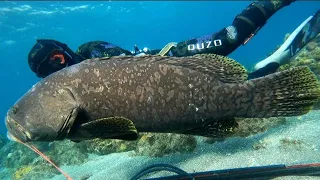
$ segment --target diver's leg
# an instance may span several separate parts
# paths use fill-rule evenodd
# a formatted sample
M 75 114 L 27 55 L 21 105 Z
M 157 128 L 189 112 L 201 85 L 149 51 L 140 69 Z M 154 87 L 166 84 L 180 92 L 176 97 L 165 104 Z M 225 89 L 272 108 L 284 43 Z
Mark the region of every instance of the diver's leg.
M 267 1 L 259 1 L 252 3 L 238 15 L 235 18 L 231 26 L 224 28 L 218 32 L 209 35 L 180 42 L 170 48 L 165 55 L 172 56 L 188 56 L 196 54 L 205 53 L 212 53 L 222 55 L 227 55 L 234 51 L 238 47 L 242 44 L 246 43 L 266 22 L 270 17 L 280 9 L 288 5 L 296 0 L 284 0 L 280 1 L 271 0 Z M 153 52 L 158 53 L 160 50 L 153 50 Z

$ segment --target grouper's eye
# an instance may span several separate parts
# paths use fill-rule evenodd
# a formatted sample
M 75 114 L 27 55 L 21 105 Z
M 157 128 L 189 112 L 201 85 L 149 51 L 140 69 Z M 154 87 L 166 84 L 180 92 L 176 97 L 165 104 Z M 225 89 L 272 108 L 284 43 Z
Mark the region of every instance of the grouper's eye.
M 13 106 L 11 110 L 13 114 L 16 114 L 18 110 L 18 109 L 15 105 L 14 108 Z

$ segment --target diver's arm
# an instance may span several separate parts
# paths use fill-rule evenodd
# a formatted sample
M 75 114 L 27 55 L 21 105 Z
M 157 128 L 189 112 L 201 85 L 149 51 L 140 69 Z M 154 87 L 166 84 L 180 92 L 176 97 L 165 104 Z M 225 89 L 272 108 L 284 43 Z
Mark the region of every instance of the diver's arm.
M 83 59 L 99 58 L 106 57 L 118 56 L 127 55 L 131 55 L 133 54 L 129 51 L 111 43 L 104 41 L 89 41 L 91 42 L 87 42 L 79 46 L 76 52 L 77 55 Z
M 236 17 L 233 22 L 231 26 L 224 28 L 218 32 L 209 35 L 191 39 L 186 41 L 179 42 L 174 46 L 170 48 L 170 51 L 164 51 L 167 53 L 164 55 L 177 56 L 179 57 L 184 56 L 188 56 L 196 54 L 207 53 L 212 53 L 222 55 L 227 55 L 231 53 L 242 44 L 245 44 L 252 36 L 256 34 L 259 29 L 263 26 L 270 17 L 280 9 L 287 5 L 296 0 L 283 0 L 281 1 L 269 0 L 267 1 L 257 1 L 251 4 L 238 15 Z M 155 52 L 158 50 L 154 50 Z

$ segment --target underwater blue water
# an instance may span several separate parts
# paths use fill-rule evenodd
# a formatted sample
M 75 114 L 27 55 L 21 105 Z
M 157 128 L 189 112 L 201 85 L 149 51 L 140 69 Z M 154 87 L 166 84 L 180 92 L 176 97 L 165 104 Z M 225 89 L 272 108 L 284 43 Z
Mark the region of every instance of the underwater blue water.
M 130 51 L 135 43 L 141 48 L 145 46 L 151 48 L 161 48 L 168 42 L 185 40 L 195 37 L 213 33 L 231 24 L 235 16 L 241 12 L 252 1 L 223 1 L 185 2 L 181 1 L 173 2 L 162 2 L 158 1 L 150 2 L 110 2 L 106 1 L 90 2 L 83 1 L 65 2 L 24 2 L 0 1 L 0 55 L 1 69 L 0 73 L 1 81 L 0 92 L 1 96 L 0 109 L 0 116 L 4 119 L 7 109 L 34 84 L 39 80 L 30 70 L 27 63 L 27 55 L 37 38 L 50 38 L 66 43 L 74 50 L 83 43 L 94 40 L 104 40 L 115 44 Z M 266 57 L 275 47 L 283 42 L 285 34 L 291 32 L 310 15 L 320 8 L 320 2 L 312 1 L 298 1 L 278 11 L 248 44 L 239 48 L 230 56 L 249 68 L 258 61 Z M 3 120 L 0 124 L 0 133 L 7 133 Z

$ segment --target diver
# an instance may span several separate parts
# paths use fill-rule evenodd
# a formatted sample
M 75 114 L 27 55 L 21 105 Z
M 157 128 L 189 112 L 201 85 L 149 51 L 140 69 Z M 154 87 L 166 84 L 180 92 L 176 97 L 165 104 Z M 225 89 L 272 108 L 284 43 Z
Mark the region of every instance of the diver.
M 149 54 L 154 55 L 182 57 L 185 56 L 191 56 L 197 54 L 210 53 L 227 56 L 242 44 L 246 44 L 266 23 L 267 20 L 275 13 L 279 10 L 295 1 L 296 0 L 284 0 L 280 1 L 271 0 L 267 1 L 257 1 L 252 3 L 243 10 L 240 14 L 236 16 L 232 24 L 216 33 L 176 43 L 174 42 L 168 43 L 164 48 L 152 50 L 148 48 L 139 49 L 135 44 L 133 51 L 129 51 L 110 43 L 102 41 L 94 41 L 83 44 L 74 52 L 65 44 L 55 40 L 43 39 L 39 39 L 29 52 L 28 57 L 28 63 L 30 68 L 38 77 L 43 78 L 66 67 L 80 62 L 86 59 L 106 57 L 131 55 L 138 56 Z

